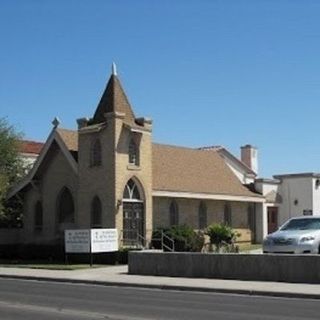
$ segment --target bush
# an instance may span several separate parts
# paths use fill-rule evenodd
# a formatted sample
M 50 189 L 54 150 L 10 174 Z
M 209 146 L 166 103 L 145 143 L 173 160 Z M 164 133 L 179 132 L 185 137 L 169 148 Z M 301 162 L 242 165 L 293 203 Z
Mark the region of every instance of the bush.
M 156 249 L 161 249 L 161 240 L 162 232 L 174 241 L 175 251 L 183 252 L 188 251 L 196 252 L 201 251 L 204 243 L 204 234 L 200 232 L 195 232 L 192 227 L 185 225 L 178 225 L 168 228 L 161 228 L 157 229 L 153 232 L 152 239 L 152 247 Z M 164 238 L 164 244 L 169 247 L 172 247 L 172 243 L 166 238 Z
M 217 252 L 220 252 L 223 247 L 224 247 L 225 251 L 230 252 L 235 251 L 237 250 L 233 250 L 235 241 L 239 234 L 232 229 L 232 228 L 227 225 L 223 224 L 211 224 L 207 229 L 205 233 L 207 235 L 210 237 L 210 244 L 214 245 Z

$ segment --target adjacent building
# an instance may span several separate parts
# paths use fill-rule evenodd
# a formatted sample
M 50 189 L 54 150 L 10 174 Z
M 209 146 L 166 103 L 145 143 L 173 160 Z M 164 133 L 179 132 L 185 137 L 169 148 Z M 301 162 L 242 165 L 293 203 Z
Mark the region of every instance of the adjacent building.
M 263 211 L 259 215 L 264 217 L 263 227 L 264 225 L 264 234 L 270 233 L 276 230 L 287 220 L 293 217 L 305 215 L 320 215 L 320 174 L 316 173 L 297 173 L 295 174 L 290 174 L 276 175 L 271 179 L 255 179 L 255 189 L 265 197 L 266 201 L 259 209 Z

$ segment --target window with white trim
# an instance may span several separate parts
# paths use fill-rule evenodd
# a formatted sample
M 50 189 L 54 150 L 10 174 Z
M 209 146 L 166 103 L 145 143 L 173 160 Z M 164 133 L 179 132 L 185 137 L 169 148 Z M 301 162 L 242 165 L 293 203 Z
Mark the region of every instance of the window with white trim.
M 123 200 L 141 200 L 141 198 L 140 193 L 136 184 L 131 178 L 126 185 L 124 191 L 123 196 Z
M 137 166 L 139 166 L 139 149 L 137 144 L 134 140 L 133 137 L 130 141 L 128 151 L 129 160 L 129 164 Z

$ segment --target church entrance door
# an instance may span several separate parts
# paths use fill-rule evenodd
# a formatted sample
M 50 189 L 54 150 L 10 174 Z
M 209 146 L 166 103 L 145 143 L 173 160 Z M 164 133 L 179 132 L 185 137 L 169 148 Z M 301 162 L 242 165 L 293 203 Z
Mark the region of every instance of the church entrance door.
M 141 197 L 141 193 L 138 187 L 134 181 L 131 178 L 126 185 L 124 190 L 122 204 L 123 202 L 123 244 L 127 246 L 144 246 L 145 239 L 144 206 L 144 202 Z
M 123 225 L 124 245 L 130 245 L 143 244 L 144 234 L 144 218 L 143 203 L 139 202 L 123 202 Z

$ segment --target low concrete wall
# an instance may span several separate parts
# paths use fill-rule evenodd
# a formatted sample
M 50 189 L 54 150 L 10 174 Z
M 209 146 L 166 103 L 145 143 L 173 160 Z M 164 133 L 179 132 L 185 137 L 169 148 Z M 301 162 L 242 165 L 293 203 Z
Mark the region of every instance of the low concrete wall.
M 185 253 L 138 252 L 129 252 L 129 274 L 181 277 L 215 278 L 222 279 L 255 280 L 258 281 L 274 281 L 304 283 L 320 283 L 320 256 L 312 255 L 265 255 L 259 254 L 255 255 L 251 254 L 219 254 Z
M 23 229 L 11 229 L 7 228 L 9 229 L 0 229 L 0 245 L 17 244 L 19 243 L 22 235 Z

